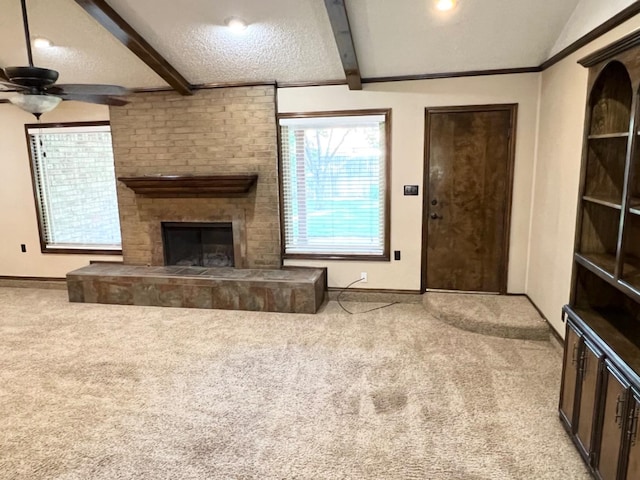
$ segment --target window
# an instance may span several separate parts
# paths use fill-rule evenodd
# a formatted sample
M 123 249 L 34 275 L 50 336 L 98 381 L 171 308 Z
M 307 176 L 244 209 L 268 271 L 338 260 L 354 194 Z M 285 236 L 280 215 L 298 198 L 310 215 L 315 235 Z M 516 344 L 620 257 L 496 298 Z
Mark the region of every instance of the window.
M 27 124 L 26 129 L 30 150 L 34 189 L 38 212 L 42 252 L 65 253 L 121 253 L 121 242 L 113 156 L 110 129 L 107 122 L 93 123 L 53 124 Z
M 388 240 L 389 202 L 387 191 L 388 185 L 390 110 L 369 110 L 355 112 L 332 112 L 312 114 L 282 114 L 279 121 L 281 137 L 281 182 L 283 205 L 284 253 L 286 258 L 302 257 L 389 260 Z

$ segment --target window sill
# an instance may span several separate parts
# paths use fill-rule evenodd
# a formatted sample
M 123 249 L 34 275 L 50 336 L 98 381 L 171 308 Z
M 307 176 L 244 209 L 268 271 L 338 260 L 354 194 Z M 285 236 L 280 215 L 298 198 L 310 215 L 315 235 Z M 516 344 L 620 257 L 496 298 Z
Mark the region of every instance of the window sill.
M 122 249 L 105 249 L 97 248 L 75 247 L 63 246 L 65 247 L 59 247 L 43 246 L 40 251 L 45 254 L 68 254 L 91 255 L 122 255 Z
M 283 254 L 283 259 L 321 260 L 328 260 L 351 261 L 364 261 L 368 262 L 373 261 L 390 261 L 390 256 L 388 253 L 380 255 L 368 255 L 346 254 L 331 254 L 327 253 L 317 254 L 308 253 L 302 254 L 288 254 Z

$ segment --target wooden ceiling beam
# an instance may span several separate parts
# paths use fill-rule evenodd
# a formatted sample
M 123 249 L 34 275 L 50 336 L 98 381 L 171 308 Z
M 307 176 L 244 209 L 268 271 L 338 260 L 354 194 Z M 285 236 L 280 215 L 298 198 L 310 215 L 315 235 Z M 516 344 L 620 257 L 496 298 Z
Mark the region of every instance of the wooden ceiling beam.
M 348 85 L 350 90 L 362 90 L 362 85 L 361 76 L 359 68 L 354 44 L 351 30 L 346 9 L 345 0 L 324 0 L 325 5 L 333 31 L 336 43 L 340 56 Z
M 74 0 L 80 6 L 99 23 L 145 63 L 178 92 L 183 95 L 193 95 L 192 85 L 158 52 L 104 0 Z

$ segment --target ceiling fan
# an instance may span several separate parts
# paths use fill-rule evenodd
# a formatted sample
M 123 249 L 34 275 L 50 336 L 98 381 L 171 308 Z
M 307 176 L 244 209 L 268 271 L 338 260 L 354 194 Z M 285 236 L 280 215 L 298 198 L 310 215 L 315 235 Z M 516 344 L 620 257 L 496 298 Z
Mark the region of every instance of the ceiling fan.
M 8 100 L 20 108 L 31 113 L 38 119 L 42 113 L 50 112 L 63 100 L 73 100 L 90 103 L 117 106 L 127 105 L 127 101 L 121 97 L 129 93 L 128 89 L 120 86 L 93 84 L 55 84 L 59 75 L 57 71 L 45 68 L 35 67 L 33 63 L 31 44 L 26 6 L 26 0 L 21 0 L 23 24 L 29 65 L 0 68 L 0 84 L 7 86 L 17 93 Z

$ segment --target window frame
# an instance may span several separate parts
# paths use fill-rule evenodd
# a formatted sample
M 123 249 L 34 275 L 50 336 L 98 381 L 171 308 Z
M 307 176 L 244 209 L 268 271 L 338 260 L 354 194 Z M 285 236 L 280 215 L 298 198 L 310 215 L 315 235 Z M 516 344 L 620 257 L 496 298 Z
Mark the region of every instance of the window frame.
M 55 248 L 48 246 L 44 233 L 43 218 L 43 214 L 39 199 L 39 194 L 37 184 L 35 165 L 31 144 L 29 130 L 34 129 L 86 127 L 97 127 L 106 126 L 110 127 L 110 121 L 83 121 L 81 122 L 34 123 L 24 124 L 25 137 L 29 160 L 33 196 L 38 227 L 41 253 L 52 254 L 73 254 L 96 255 L 122 255 L 122 248 L 116 249 L 87 248 L 75 247 Z
M 391 186 L 392 108 L 376 109 L 342 110 L 303 112 L 277 113 L 278 180 L 280 216 L 281 254 L 283 259 L 333 260 L 354 261 L 390 261 L 390 238 Z M 286 253 L 285 220 L 283 174 L 282 144 L 280 120 L 284 119 L 333 117 L 370 116 L 384 116 L 385 127 L 384 131 L 385 141 L 384 152 L 385 156 L 384 175 L 384 202 L 382 206 L 384 219 L 383 234 L 383 251 L 380 255 L 364 254 L 296 253 Z

